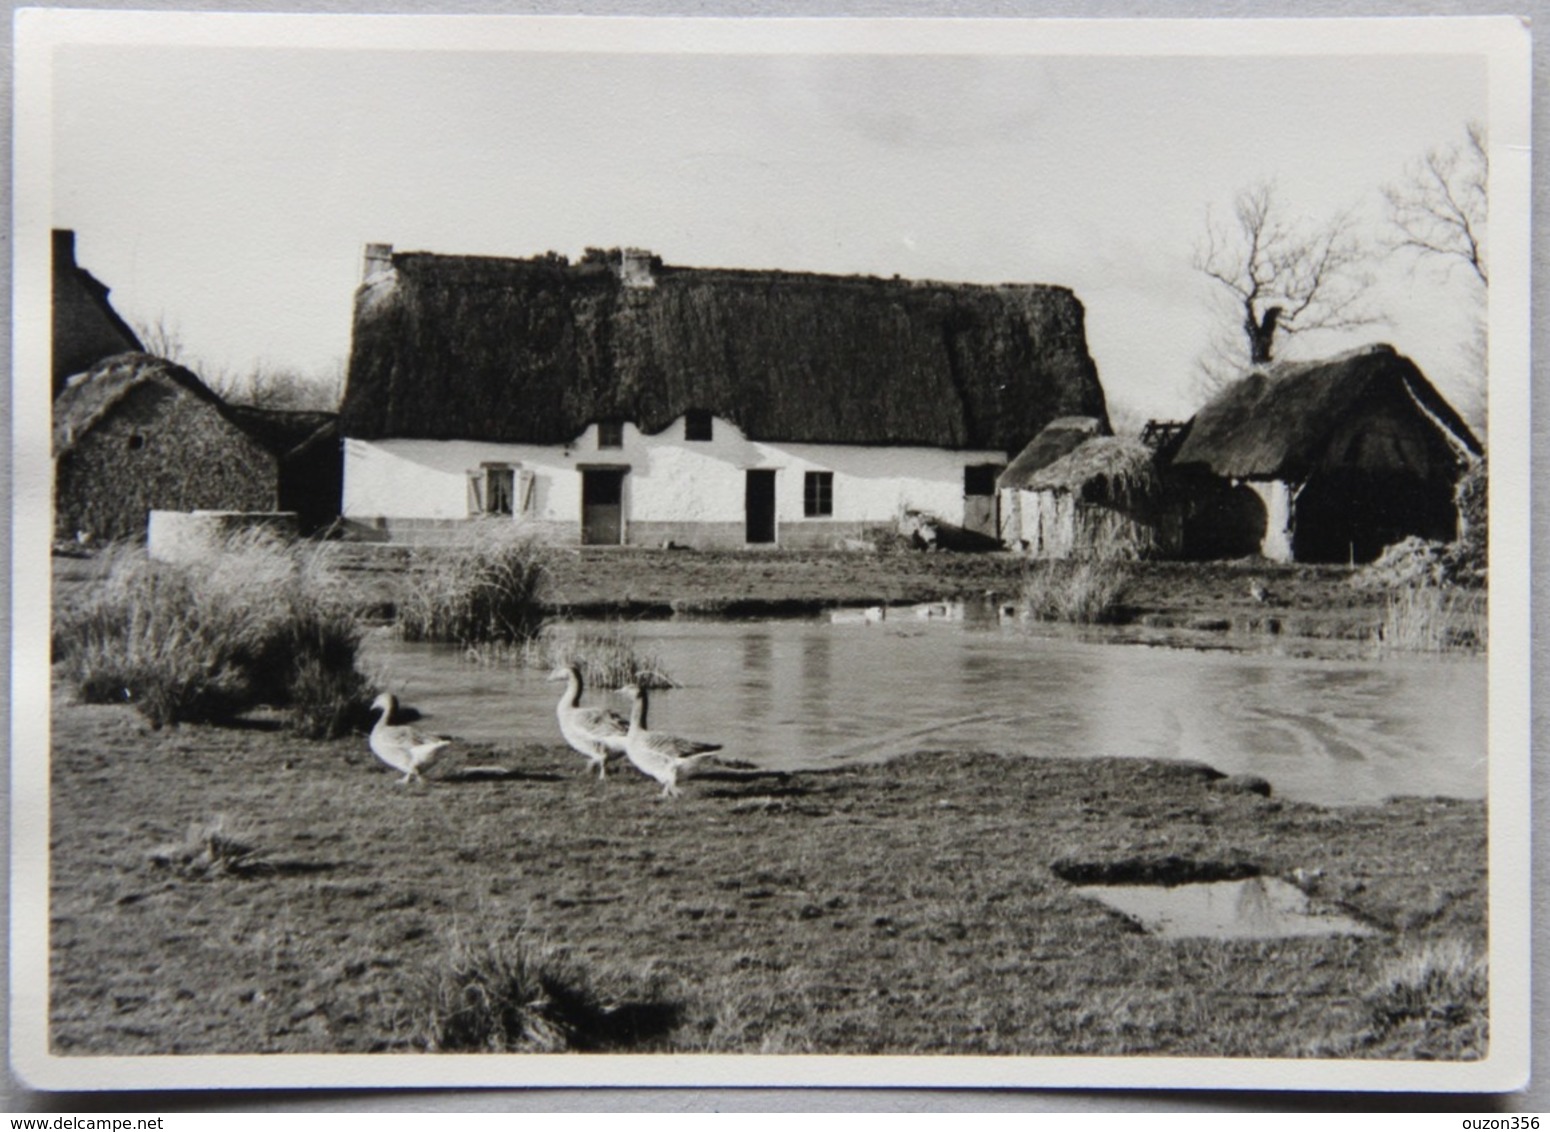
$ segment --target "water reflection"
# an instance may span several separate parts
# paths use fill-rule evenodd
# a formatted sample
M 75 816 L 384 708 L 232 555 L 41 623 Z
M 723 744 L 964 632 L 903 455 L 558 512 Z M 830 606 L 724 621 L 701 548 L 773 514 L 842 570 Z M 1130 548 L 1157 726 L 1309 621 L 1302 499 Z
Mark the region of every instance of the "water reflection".
M 1276 878 L 1255 877 L 1244 880 L 1174 886 L 1087 886 L 1076 889 L 1082 895 L 1099 900 L 1141 923 L 1148 931 L 1165 937 L 1256 938 L 1319 935 L 1372 935 L 1371 929 L 1340 913 L 1314 904 L 1297 887 Z
M 765 623 L 657 622 L 639 624 L 636 637 L 684 687 L 652 697 L 654 727 L 724 743 L 731 756 L 774 767 L 799 768 L 876 759 L 924 749 L 985 749 L 1039 756 L 1142 756 L 1203 761 L 1227 773 L 1259 773 L 1284 797 L 1332 803 L 1370 802 L 1395 793 L 1481 797 L 1485 781 L 1486 664 L 1482 658 L 1316 659 L 1171 649 L 1037 637 L 1013 628 L 935 621 L 852 625 L 786 621 Z M 455 650 L 401 644 L 382 634 L 371 639 L 366 665 L 430 719 L 430 728 L 497 745 L 552 739 L 557 689 L 541 672 L 467 664 Z M 585 702 L 625 707 L 619 698 L 590 690 Z

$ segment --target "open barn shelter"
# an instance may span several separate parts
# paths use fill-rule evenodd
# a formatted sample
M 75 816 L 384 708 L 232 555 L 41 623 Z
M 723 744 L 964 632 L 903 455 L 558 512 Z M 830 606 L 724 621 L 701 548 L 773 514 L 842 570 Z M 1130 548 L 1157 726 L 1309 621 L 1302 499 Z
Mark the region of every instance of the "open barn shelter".
M 520 259 L 405 253 L 370 244 L 357 300 L 348 381 L 340 422 L 344 445 L 343 515 L 353 526 L 394 538 L 454 537 L 473 520 L 509 520 L 556 542 L 592 544 L 826 547 L 895 527 L 906 513 L 918 512 L 986 536 L 995 536 L 995 480 L 1008 458 L 1053 419 L 1073 414 L 1106 419 L 1103 393 L 1085 344 L 1083 307 L 1066 287 L 1026 284 L 988 286 L 770 271 L 672 267 L 640 250 L 591 251 L 575 264 L 556 254 Z
M 1463 420 L 1409 359 L 1382 343 L 1327 360 L 1254 369 L 1223 390 L 1194 417 L 1171 456 L 1171 468 L 1186 497 L 1185 553 L 1195 556 L 1256 552 L 1274 561 L 1367 562 L 1406 536 L 1449 542 L 1459 535 L 1459 515 L 1454 489 L 1465 472 L 1482 454 L 1482 447 Z

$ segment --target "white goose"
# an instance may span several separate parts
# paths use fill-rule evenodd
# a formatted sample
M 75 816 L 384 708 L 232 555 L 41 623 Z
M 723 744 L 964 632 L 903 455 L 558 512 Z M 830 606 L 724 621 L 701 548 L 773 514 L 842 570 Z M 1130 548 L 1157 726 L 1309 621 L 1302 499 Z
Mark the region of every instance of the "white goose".
M 392 724 L 392 718 L 397 710 L 397 698 L 389 693 L 383 693 L 372 703 L 372 711 L 380 710 L 381 714 L 370 733 L 369 744 L 372 751 L 384 764 L 403 773 L 400 785 L 413 779 L 422 781 L 420 769 L 428 766 L 451 741 L 445 738 L 425 734 L 410 726 Z
M 626 738 L 625 753 L 630 762 L 644 774 L 663 784 L 663 796 L 678 796 L 680 792 L 677 785 L 678 778 L 721 749 L 722 745 L 694 741 L 644 729 L 644 722 L 647 705 L 647 693 L 640 685 L 632 684 L 621 689 L 622 693 L 633 699 L 629 729 Z
M 579 665 L 571 664 L 551 672 L 549 680 L 567 679 L 568 685 L 557 706 L 556 713 L 561 733 L 570 747 L 588 759 L 595 768 L 600 779 L 605 778 L 607 761 L 611 758 L 624 755 L 629 723 L 614 711 L 596 707 L 581 707 L 579 703 L 582 692 L 582 679 Z

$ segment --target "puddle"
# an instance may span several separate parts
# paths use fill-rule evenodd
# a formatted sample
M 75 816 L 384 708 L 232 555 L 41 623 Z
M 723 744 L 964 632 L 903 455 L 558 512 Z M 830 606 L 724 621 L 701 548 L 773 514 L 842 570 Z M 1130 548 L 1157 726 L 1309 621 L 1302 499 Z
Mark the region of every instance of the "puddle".
M 1106 885 L 1077 887 L 1076 892 L 1104 903 L 1139 922 L 1148 933 L 1170 938 L 1258 939 L 1304 936 L 1375 934 L 1372 929 L 1351 918 L 1315 904 L 1297 887 L 1276 878 L 1256 877 L 1248 879 L 1173 886 L 1145 885 Z

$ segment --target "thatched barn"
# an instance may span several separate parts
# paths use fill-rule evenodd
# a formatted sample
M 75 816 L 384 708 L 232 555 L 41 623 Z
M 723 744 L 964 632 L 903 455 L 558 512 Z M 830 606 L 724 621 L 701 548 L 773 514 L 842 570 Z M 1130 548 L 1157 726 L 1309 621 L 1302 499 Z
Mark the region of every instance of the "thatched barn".
M 1254 369 L 1225 389 L 1195 415 L 1171 456 L 1171 468 L 1186 497 L 1185 553 L 1194 557 L 1258 553 L 1275 561 L 1366 562 L 1408 535 L 1451 542 L 1459 530 L 1454 485 L 1483 449 L 1468 427 L 1413 363 L 1387 345 L 1376 345 L 1322 361 Z
M 125 538 L 143 539 L 150 510 L 190 510 L 272 511 L 277 505 L 277 460 L 231 418 L 222 402 L 193 373 L 171 362 L 138 352 L 109 357 L 68 381 L 53 403 L 55 537 L 94 542 Z
M 1154 451 L 1138 440 L 1093 434 L 1053 460 L 1041 461 L 1035 449 L 1043 439 L 1045 454 L 1081 434 L 1076 427 L 1068 427 L 1055 437 L 1041 437 L 999 479 L 1004 542 L 1036 558 L 1093 558 L 1103 560 L 1167 557 L 1177 553 L 1181 543 L 1180 518 L 1154 460 Z
M 575 265 L 556 255 L 523 260 L 407 253 L 371 244 L 357 300 L 347 388 L 342 408 L 345 517 L 396 536 L 491 515 L 511 518 L 562 542 L 643 544 L 828 546 L 894 524 L 910 510 L 994 536 L 994 480 L 1008 459 L 1051 419 L 1074 414 L 1105 417 L 1103 394 L 1085 344 L 1082 306 L 1067 288 L 1031 285 L 979 286 L 765 271 L 680 268 L 638 251 L 591 252 Z
M 75 257 L 75 232 L 56 228 L 52 233 L 52 395 L 57 396 L 70 376 L 84 372 L 104 357 L 131 351 L 140 351 L 142 346 L 136 335 L 109 303 L 109 288 L 77 264 Z

